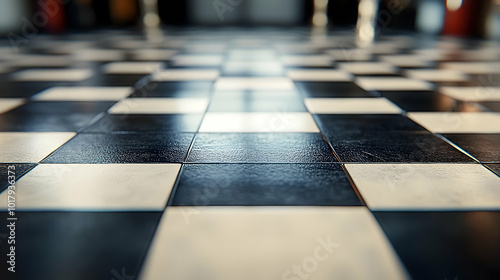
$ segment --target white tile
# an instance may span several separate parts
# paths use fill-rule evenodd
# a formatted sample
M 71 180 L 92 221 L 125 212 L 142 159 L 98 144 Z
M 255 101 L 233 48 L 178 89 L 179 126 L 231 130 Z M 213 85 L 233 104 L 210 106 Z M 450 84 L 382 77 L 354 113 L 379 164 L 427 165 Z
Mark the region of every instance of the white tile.
M 287 78 L 243 78 L 222 77 L 217 80 L 215 84 L 215 89 L 218 90 L 291 90 L 295 89 L 293 82 Z
M 347 63 L 339 63 L 339 68 L 344 70 L 350 73 L 358 75 L 383 74 L 393 74 L 397 73 L 397 68 L 392 65 L 388 63 L 382 62 L 349 62 Z
M 420 69 L 416 70 L 408 70 L 405 72 L 407 77 L 414 79 L 429 81 L 434 82 L 464 82 L 469 80 L 469 76 L 460 71 L 448 69 Z
M 165 279 L 239 279 L 243 280 L 266 279 L 307 279 L 311 280 L 338 279 L 408 279 L 407 273 L 372 214 L 364 207 L 208 207 L 200 209 L 189 207 L 173 207 L 168 209 L 162 219 L 145 262 L 145 266 L 140 276 L 142 280 Z
M 119 102 L 109 109 L 109 113 L 114 114 L 176 114 L 199 113 L 204 113 L 208 105 L 208 100 L 203 98 L 128 98 Z
M 132 93 L 132 88 L 128 87 L 52 87 L 32 97 L 36 100 L 45 101 L 117 101 L 126 97 Z
M 16 210 L 62 210 L 113 211 L 163 211 L 166 204 L 180 168 L 180 164 L 40 164 L 16 182 Z M 7 209 L 7 193 L 3 192 L 0 196 L 0 208 Z
M 413 113 L 408 113 L 408 117 L 433 133 L 500 133 L 500 113 L 480 112 L 415 112 Z
M 13 80 L 20 81 L 46 82 L 56 81 L 60 81 L 75 82 L 84 80 L 90 78 L 92 75 L 92 71 L 88 69 L 30 69 L 14 73 L 12 76 Z
M 23 54 L 16 54 L 6 58 L 9 60 L 8 66 L 13 67 L 29 67 L 33 68 L 38 67 L 65 67 L 69 65 L 71 61 L 68 56 L 60 55 L 45 55 Z
M 284 55 L 281 60 L 284 64 L 288 66 L 311 66 L 315 67 L 328 66 L 332 66 L 332 60 L 331 56 L 327 55 Z
M 125 59 L 125 55 L 123 51 L 119 50 L 101 49 L 80 49 L 75 51 L 72 58 L 77 61 L 94 61 L 98 62 L 115 61 L 120 61 Z
M 361 77 L 356 79 L 356 83 L 365 90 L 369 91 L 373 90 L 380 91 L 409 91 L 416 90 L 414 91 L 423 90 L 431 90 L 435 87 L 430 83 L 425 81 L 410 79 L 399 77 L 384 78 L 382 77 Z
M 276 59 L 276 55 L 275 51 L 266 49 L 249 49 L 251 50 L 243 49 L 236 49 L 228 51 L 228 57 L 230 61 L 256 61 L 254 60 L 261 61 L 274 60 Z
M 26 102 L 25 99 L 15 98 L 0 98 L 0 114 L 3 113 L 7 112 L 25 103 Z
M 388 55 L 386 56 L 379 56 L 380 60 L 384 61 L 399 67 L 426 67 L 431 66 L 431 62 L 429 57 L 426 57 L 422 55 Z
M 151 74 L 157 71 L 163 67 L 163 63 L 159 62 L 112 62 L 114 63 L 109 63 L 103 66 L 103 73 L 110 74 Z
M 317 114 L 401 114 L 402 110 L 391 102 L 385 98 L 307 98 L 304 102 L 310 113 Z
M 265 133 L 280 132 L 320 132 L 312 116 L 308 113 L 293 113 L 277 112 L 275 113 L 207 113 L 204 118 L 199 132 L 261 132 Z
M 229 61 L 224 63 L 223 70 L 225 72 L 240 72 L 240 71 L 258 74 L 265 75 L 281 75 L 285 69 L 281 63 L 273 61 Z
M 223 56 L 221 55 L 176 55 L 171 58 L 172 62 L 174 66 L 218 66 L 222 64 L 223 60 Z
M 323 82 L 321 81 L 328 82 L 345 82 L 350 81 L 353 79 L 352 75 L 344 71 L 340 70 L 336 70 L 308 69 L 298 69 L 294 70 L 288 70 L 288 77 L 295 81 L 308 81 Z
M 440 64 L 442 68 L 455 70 L 464 72 L 470 74 L 500 74 L 500 62 L 448 62 Z
M 132 53 L 133 59 L 137 60 L 150 61 L 164 61 L 169 59 L 179 51 L 177 50 L 171 49 L 137 49 L 139 50 L 134 50 Z
M 500 101 L 500 87 L 441 87 L 440 92 L 457 100 L 464 101 Z
M 55 132 L 0 132 L 0 153 L 0 162 L 13 163 L 27 163 L 31 162 L 35 163 L 40 161 L 63 144 L 76 135 L 76 133 L 64 132 L 65 133 Z
M 454 164 L 346 164 L 347 169 L 357 187 L 369 208 L 376 210 L 447 210 L 500 209 L 500 178 L 480 164 Z
M 215 69 L 182 69 L 178 70 L 163 70 L 159 72 L 154 75 L 153 80 L 161 82 L 164 81 L 211 81 L 216 80 L 219 76 L 219 71 Z
M 350 49 L 345 48 L 341 49 L 337 49 L 327 50 L 324 52 L 331 56 L 334 60 L 345 61 L 367 61 L 371 60 L 372 56 L 371 52 L 367 50 L 361 49 Z

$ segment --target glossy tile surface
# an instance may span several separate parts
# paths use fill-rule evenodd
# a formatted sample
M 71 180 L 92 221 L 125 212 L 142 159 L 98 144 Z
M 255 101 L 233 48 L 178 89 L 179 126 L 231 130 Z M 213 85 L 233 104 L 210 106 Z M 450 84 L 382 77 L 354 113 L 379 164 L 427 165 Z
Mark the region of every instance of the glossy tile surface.
M 277 134 L 261 133 L 248 133 L 244 134 L 230 133 L 199 133 L 196 137 L 188 158 L 188 162 L 223 163 L 291 163 L 318 162 L 332 162 L 336 161 L 332 152 L 327 143 L 319 133 L 281 133 Z
M 419 113 L 409 113 L 407 116 L 433 133 L 500 133 L 500 113 L 480 112 L 466 112 L 462 113 L 456 112 L 429 112 L 423 113 L 417 112 Z
M 100 119 L 83 132 L 90 133 L 102 133 L 125 132 L 196 132 L 201 123 L 204 114 L 109 114 Z
M 500 162 L 500 134 L 443 134 L 444 137 L 474 157 L 478 160 L 482 162 Z
M 347 164 L 346 167 L 354 182 L 370 209 L 377 210 L 494 210 L 500 209 L 500 178 L 480 164 L 434 164 L 430 165 L 424 164 Z
M 40 161 L 73 137 L 74 137 L 76 133 L 64 132 L 0 132 L 0 145 L 2 148 L 0 151 L 0 162 L 7 163 L 36 163 Z
M 309 98 L 304 100 L 306 106 L 309 112 L 315 114 L 399 114 L 403 112 L 396 106 L 385 98 Z
M 42 162 L 47 163 L 84 163 L 88 164 L 111 163 L 176 163 L 183 162 L 187 154 L 188 149 L 193 137 L 193 133 L 143 133 L 141 134 L 79 134 L 73 139 L 61 147 Z
M 180 164 L 140 164 L 135 165 L 127 164 L 40 164 L 16 182 L 16 196 L 18 200 L 16 206 L 17 210 L 70 210 L 101 211 L 105 210 L 122 211 L 162 211 L 166 205 L 167 200 L 180 168 Z M 3 192 L 0 196 L 0 209 L 7 210 L 7 192 Z
M 109 109 L 109 114 L 171 114 L 194 113 L 204 113 L 208 104 L 208 100 L 201 98 L 128 98 L 119 102 Z
M 171 208 L 162 221 L 146 260 L 145 267 L 141 275 L 141 279 L 186 278 L 194 272 L 202 270 L 204 277 L 218 279 L 233 279 L 245 275 L 243 279 L 277 279 L 289 277 L 298 277 L 291 271 L 294 265 L 299 267 L 301 273 L 310 279 L 343 278 L 354 278 L 407 279 L 406 273 L 370 213 L 362 208 L 355 207 L 287 208 L 269 207 L 252 209 L 236 207 L 212 207 L 201 209 L 198 215 L 186 217 L 191 208 L 187 207 Z M 304 270 L 301 269 L 303 263 L 308 267 Z M 244 254 L 234 254 L 234 252 L 247 252 Z
M 132 89 L 128 87 L 54 87 L 46 90 L 34 96 L 34 100 L 45 101 L 117 101 L 128 96 L 128 95 L 132 93 Z

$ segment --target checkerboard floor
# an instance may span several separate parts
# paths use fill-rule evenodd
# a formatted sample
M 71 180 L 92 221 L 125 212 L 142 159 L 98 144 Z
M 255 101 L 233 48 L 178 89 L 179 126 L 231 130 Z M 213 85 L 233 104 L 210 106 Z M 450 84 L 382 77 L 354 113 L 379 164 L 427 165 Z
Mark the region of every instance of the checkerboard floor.
M 382 35 L 370 48 L 356 49 L 354 34 L 342 31 L 312 36 L 309 30 L 252 29 L 190 29 L 165 31 L 159 40 L 147 40 L 143 34 L 111 31 L 92 34 L 74 34 L 59 38 L 39 35 L 16 54 L 4 40 L 5 52 L 0 52 L 0 204 L 2 220 L 7 221 L 8 166 L 16 167 L 16 275 L 4 270 L 9 245 L 7 227 L 0 227 L 1 279 L 145 279 L 441 279 L 500 279 L 500 43 L 402 34 Z

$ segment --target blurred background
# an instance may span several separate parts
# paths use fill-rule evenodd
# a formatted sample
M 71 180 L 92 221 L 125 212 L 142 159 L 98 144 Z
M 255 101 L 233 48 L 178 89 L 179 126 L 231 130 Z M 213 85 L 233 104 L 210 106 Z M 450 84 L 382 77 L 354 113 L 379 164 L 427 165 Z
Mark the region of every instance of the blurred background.
M 7 37 L 13 33 L 37 29 L 37 32 L 58 33 L 92 30 L 102 28 L 139 28 L 145 25 L 186 26 L 323 26 L 330 28 L 351 28 L 357 25 L 360 16 L 364 15 L 376 25 L 377 29 L 415 31 L 424 33 L 500 39 L 500 0 L 282 0 L 128 0 L 0 0 L 0 36 Z

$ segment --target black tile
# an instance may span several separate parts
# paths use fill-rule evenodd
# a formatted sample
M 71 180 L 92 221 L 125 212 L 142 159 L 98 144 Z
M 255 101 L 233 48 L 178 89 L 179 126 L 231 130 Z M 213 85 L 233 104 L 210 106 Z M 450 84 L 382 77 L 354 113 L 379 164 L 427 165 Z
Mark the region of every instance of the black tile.
M 338 114 L 340 115 L 321 114 L 314 116 L 322 132 L 328 135 L 349 131 L 353 132 L 374 131 L 425 131 L 425 129 L 405 116 L 392 114 L 352 114 L 346 115 Z
M 151 82 L 142 87 L 136 90 L 130 97 L 138 97 L 142 98 L 153 97 L 188 97 L 192 98 L 197 97 L 205 98 L 209 96 L 210 90 L 212 86 L 212 82 Z
M 121 213 L 51 212 L 36 213 L 32 212 L 17 212 L 16 233 L 16 274 L 7 271 L 7 264 L 4 260 L 0 266 L 0 279 L 74 280 L 101 279 L 126 279 L 121 277 L 127 275 L 137 277 L 160 218 L 161 212 Z M 7 242 L 0 242 L 1 252 L 8 252 Z M 3 235 L 7 233 L 5 225 L 0 231 Z M 3 221 L 7 217 L 6 213 L 1 213 Z M 125 268 L 125 275 L 121 272 Z
M 23 114 L 19 113 L 15 114 L 10 113 L 0 114 L 0 131 L 32 132 L 75 132 L 82 128 L 93 120 L 98 115 L 94 113 L 80 114 L 37 114 L 27 113 Z
M 289 163 L 330 162 L 337 161 L 327 143 L 319 133 L 279 133 L 275 134 L 263 133 L 225 133 L 221 134 L 213 133 L 198 133 L 195 139 L 193 147 L 188 157 L 188 162 L 221 163 Z
M 390 100 L 405 111 L 417 112 L 434 111 L 464 111 L 465 107 L 470 107 L 470 104 L 459 102 L 450 97 L 436 92 L 428 91 L 413 91 L 383 92 L 383 91 L 379 93 Z
M 482 102 L 478 103 L 485 107 L 490 111 L 496 112 L 500 112 L 500 101 L 491 101 L 489 102 Z
M 6 188 L 10 185 L 9 182 L 13 178 L 9 178 L 9 176 L 13 176 L 14 180 L 16 181 L 27 172 L 36 166 L 36 164 L 32 163 L 0 163 L 0 193 Z M 9 166 L 13 166 L 13 168 L 9 168 Z
M 0 79 L 0 97 L 5 98 L 28 98 L 38 93 L 51 87 L 60 86 L 66 86 L 71 83 L 41 82 L 14 82 L 7 80 Z
M 362 132 L 347 132 L 327 135 L 329 141 L 342 162 L 403 162 L 407 163 L 416 162 L 471 162 L 474 160 L 456 149 L 441 139 L 429 133 L 425 132 L 391 131 L 364 131 Z
M 350 82 L 294 82 L 304 97 L 368 97 L 373 97 L 369 92 L 365 91 L 355 84 Z
M 184 168 L 173 201 L 173 205 L 192 205 L 196 206 L 215 205 L 243 205 L 247 206 L 258 205 L 361 205 L 346 176 L 339 164 L 186 164 Z
M 500 134 L 443 134 L 443 136 L 470 154 L 477 159 L 482 162 L 500 162 Z
M 413 279 L 438 280 L 451 279 L 500 279 L 500 212 L 375 212 L 374 214 Z
M 90 114 L 92 113 L 97 114 L 107 110 L 116 102 L 112 101 L 31 101 L 14 109 L 9 111 L 8 114 L 17 114 L 21 115 L 32 114 L 77 114 L 75 113 L 84 114 Z
M 98 133 L 123 132 L 131 131 L 142 132 L 164 131 L 175 132 L 196 132 L 201 122 L 203 115 L 201 114 L 170 114 L 166 115 L 160 114 L 110 114 L 101 119 L 89 128 L 85 130 L 85 132 Z
M 79 134 L 59 148 L 43 161 L 43 163 L 139 163 L 162 162 L 182 162 L 185 158 L 194 134 L 190 133 L 142 133 L 140 134 Z

